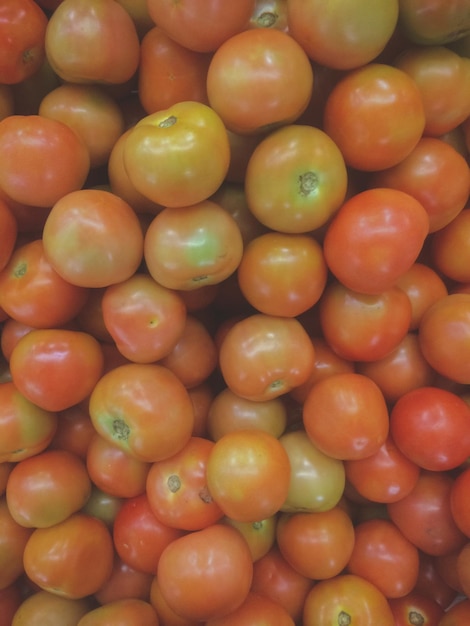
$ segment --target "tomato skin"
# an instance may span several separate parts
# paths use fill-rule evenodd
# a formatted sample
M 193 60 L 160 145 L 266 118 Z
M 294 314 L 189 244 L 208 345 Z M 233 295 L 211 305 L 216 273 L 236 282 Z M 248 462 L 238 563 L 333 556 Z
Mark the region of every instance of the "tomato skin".
M 413 591 L 399 598 L 394 598 L 389 600 L 389 604 L 396 621 L 396 626 L 412 626 L 420 620 L 423 626 L 439 626 L 441 620 L 444 616 L 444 611 L 436 601 L 417 592 Z
M 0 14 L 0 39 L 1 43 L 0 54 L 2 60 L 0 64 L 0 83 L 9 85 L 19 83 L 33 75 L 38 71 L 45 58 L 45 35 L 48 22 L 46 15 L 33 0 L 7 0 L 2 3 Z
M 138 191 L 151 200 L 166 207 L 185 207 L 205 200 L 214 193 L 223 181 L 228 170 L 230 158 L 230 148 L 226 129 L 219 115 L 207 105 L 199 102 L 183 101 L 144 117 L 129 132 L 123 150 L 124 165 L 131 182 Z
M 419 89 L 412 79 L 403 71 L 392 66 L 379 63 L 369 63 L 363 67 L 350 71 L 335 84 L 326 101 L 323 121 L 324 129 L 340 148 L 347 165 L 361 171 L 378 171 L 397 164 L 413 150 L 422 135 L 425 125 L 425 113 Z
M 25 571 L 30 580 L 44 590 L 53 592 L 63 597 L 74 599 L 84 598 L 99 590 L 111 575 L 113 564 L 113 545 L 110 532 L 102 520 L 81 513 L 75 513 L 63 521 L 48 528 L 38 528 L 33 531 L 25 547 L 23 556 Z
M 18 583 L 14 583 L 1 589 L 0 590 L 0 626 L 11 626 L 14 616 L 22 602 L 23 599 L 20 587 Z
M 0 244 L 0 272 L 4 269 L 10 259 L 16 243 L 18 232 L 18 225 L 14 214 L 7 203 L 2 199 L 0 199 L 0 231 L 1 235 Z
M 432 267 L 421 262 L 417 262 L 397 280 L 397 286 L 405 292 L 410 300 L 412 313 L 410 325 L 410 331 L 418 330 L 422 317 L 427 309 L 438 300 L 448 295 L 448 289 L 446 284 L 439 273 Z
M 162 553 L 158 564 L 157 581 L 163 597 L 176 614 L 184 618 L 205 621 L 226 615 L 240 606 L 246 598 L 250 589 L 253 573 L 253 564 L 250 551 L 245 540 L 237 530 L 225 524 L 213 524 L 207 528 L 187 534 L 169 544 Z M 208 588 L 212 590 L 210 596 L 206 594 Z
M 446 3 L 427 0 L 400 0 L 400 24 L 409 39 L 417 44 L 439 45 L 448 43 L 463 37 L 470 31 L 470 19 L 468 15 L 468 7 L 465 0 L 460 0 L 450 3 Z
M 269 623 L 274 623 L 279 626 L 295 626 L 292 618 L 284 607 L 283 607 L 274 600 L 250 591 L 242 605 L 227 615 L 219 618 L 212 619 L 206 622 L 206 626 L 236 626 L 241 623 L 247 626 L 256 626 L 260 619 L 265 620 Z
M 31 206 L 50 207 L 66 194 L 82 187 L 90 170 L 90 158 L 86 146 L 80 137 L 68 126 L 62 122 L 45 118 L 38 115 L 22 115 L 16 114 L 6 118 L 0 122 L 0 189 L 15 201 Z
M 155 610 L 150 603 L 144 600 L 136 598 L 126 598 L 107 603 L 92 610 L 87 613 L 78 621 L 77 626 L 159 626 L 159 621 Z
M 272 230 L 288 233 L 308 233 L 324 225 L 340 207 L 346 196 L 348 176 L 343 156 L 334 141 L 321 129 L 303 124 L 288 124 L 263 137 L 252 153 L 248 161 L 244 185 L 247 202 L 251 212 L 259 221 Z
M 24 598 L 14 617 L 11 626 L 19 626 L 26 623 L 31 626 L 40 626 L 48 620 L 53 620 L 50 626 L 75 626 L 81 617 L 91 610 L 93 603 L 90 598 L 72 599 L 60 596 L 54 593 L 39 589 Z
M 225 125 L 232 132 L 243 134 L 258 134 L 270 129 L 294 122 L 305 111 L 310 99 L 314 83 L 314 76 L 310 61 L 301 46 L 289 35 L 277 29 L 247 29 L 227 39 L 215 52 L 210 62 L 207 75 L 207 93 L 210 106 L 219 114 Z
M 461 283 L 466 283 L 470 282 L 470 274 L 467 268 L 470 229 L 470 208 L 467 206 L 448 224 L 432 237 L 431 249 L 432 261 L 437 270 L 446 277 L 454 281 Z
M 104 358 L 99 342 L 90 335 L 79 331 L 54 328 L 50 329 L 35 329 L 23 336 L 13 349 L 10 360 L 10 367 L 12 378 L 19 390 L 31 401 L 41 408 L 51 411 L 60 411 L 71 407 L 87 398 L 100 378 L 103 370 Z M 43 366 L 46 361 L 47 367 Z
M 452 486 L 450 497 L 451 499 L 450 505 L 453 518 L 458 527 L 466 536 L 470 537 L 470 510 L 468 506 L 468 487 L 470 484 L 470 468 L 464 466 L 464 468 L 456 477 Z
M 26 544 L 33 531 L 20 525 L 15 521 L 10 512 L 7 505 L 6 498 L 3 496 L 0 500 L 0 566 L 0 589 L 4 589 L 15 583 L 24 572 L 23 559 L 23 553 Z

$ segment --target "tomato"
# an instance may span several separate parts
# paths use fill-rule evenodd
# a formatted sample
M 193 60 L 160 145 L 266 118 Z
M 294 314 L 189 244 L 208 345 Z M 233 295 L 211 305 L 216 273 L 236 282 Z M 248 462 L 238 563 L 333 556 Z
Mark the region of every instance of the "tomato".
M 410 325 L 410 330 L 416 330 L 419 326 L 422 317 L 427 308 L 448 294 L 447 286 L 439 273 L 432 267 L 421 262 L 417 262 L 397 280 L 396 284 L 407 294 L 411 304 L 412 315 Z
M 237 521 L 226 516 L 221 519 L 221 523 L 227 524 L 233 527 L 239 531 L 247 542 L 254 563 L 267 554 L 275 544 L 276 538 L 276 529 L 278 518 L 277 513 L 265 519 L 253 522 Z
M 265 315 L 260 313 L 248 316 L 235 323 L 225 336 L 220 347 L 219 364 L 225 383 L 234 393 L 250 400 L 261 401 L 272 399 L 280 396 L 306 381 L 314 366 L 314 346 L 307 333 L 297 319 Z
M 106 164 L 113 146 L 124 131 L 124 115 L 116 100 L 99 85 L 90 85 L 64 84 L 49 92 L 42 100 L 38 112 L 40 116 L 61 121 L 74 129 L 83 140 L 88 149 L 90 156 L 90 167 L 95 168 Z
M 313 584 L 312 580 L 301 574 L 287 562 L 280 552 L 276 543 L 267 554 L 255 562 L 253 566 L 253 579 L 251 590 L 256 593 L 267 596 L 283 606 L 297 623 L 301 617 L 305 598 Z
M 64 520 L 71 514 L 79 511 L 86 504 L 91 492 L 91 482 L 84 462 L 78 457 L 64 450 L 47 450 L 17 463 L 14 467 L 9 477 L 6 490 L 6 497 L 9 510 L 16 522 L 25 527 L 48 527 Z
M 391 409 L 390 418 L 390 432 L 396 444 L 405 455 L 422 468 L 435 471 L 444 471 L 456 468 L 470 456 L 470 406 L 457 395 L 444 389 L 428 386 L 411 390 L 400 397 Z
M 158 364 L 139 364 L 131 363 L 116 367 L 102 376 L 93 389 L 90 397 L 89 408 L 91 418 L 97 432 L 106 440 L 116 445 L 139 460 L 147 462 L 154 462 L 171 456 L 183 448 L 191 436 L 194 420 L 192 404 L 187 391 L 180 380 L 167 368 Z
M 399 9 L 398 1 L 374 0 L 348 1 L 326 7 L 317 0 L 309 0 L 305 2 L 297 0 L 287 0 L 287 15 L 289 32 L 295 40 L 301 44 L 311 59 L 324 66 L 339 69 L 349 69 L 359 67 L 371 61 L 380 54 L 393 34 L 398 18 Z M 370 29 L 371 19 L 375 28 Z
M 396 621 L 396 626 L 413 626 L 418 623 L 424 626 L 439 626 L 440 622 L 444 615 L 444 611 L 436 601 L 417 592 L 413 591 L 404 596 L 397 598 L 390 599 L 389 604 Z
M 45 39 L 45 47 L 47 58 L 54 72 L 66 82 L 79 83 L 99 83 L 122 84 L 132 78 L 138 68 L 140 43 L 133 20 L 128 13 L 119 3 L 112 0 L 103 0 L 97 5 L 91 0 L 63 0 L 49 19 Z M 119 41 L 119 46 L 112 46 L 112 40 Z
M 404 536 L 423 552 L 433 556 L 445 555 L 459 549 L 466 542 L 466 537 L 458 528 L 452 516 L 450 504 L 450 495 L 453 483 L 452 477 L 444 472 L 436 472 L 424 470 L 420 475 L 412 491 L 400 500 L 386 504 L 390 518 L 402 532 Z
M 119 4 L 125 8 L 133 20 L 140 39 L 142 39 L 149 30 L 153 27 L 153 22 L 148 11 L 147 2 L 146 0 L 118 0 Z
M 241 522 L 257 522 L 274 515 L 280 508 L 287 497 L 290 481 L 290 460 L 284 448 L 277 438 L 265 431 L 257 429 L 241 429 L 227 433 L 214 443 L 207 460 L 206 473 L 207 485 L 210 495 L 226 516 Z
M 93 604 L 89 598 L 73 599 L 66 598 L 44 590 L 37 590 L 24 599 L 14 616 L 11 626 L 19 626 L 26 623 L 32 626 L 41 626 L 48 620 L 51 626 L 76 626 L 81 617 L 91 610 Z
M 147 5 L 150 16 L 170 37 L 187 49 L 203 52 L 213 52 L 228 38 L 244 29 L 254 8 L 254 0 L 241 0 L 235 3 L 228 3 L 221 1 L 212 2 L 208 5 L 204 0 L 192 0 L 188 2 L 180 2 L 176 4 L 169 0 L 148 0 Z
M 5 493 L 6 487 L 8 480 L 8 478 L 14 466 L 13 462 L 4 462 L 6 461 L 0 463 L 0 496 L 3 496 Z
M 320 129 L 302 124 L 288 124 L 283 127 L 270 133 L 260 141 L 249 158 L 245 180 L 246 197 L 250 210 L 258 220 L 271 229 L 287 233 L 306 233 L 316 229 L 325 224 L 340 207 L 345 198 L 347 187 L 347 172 L 343 156 L 334 141 Z
M 152 464 L 146 480 L 146 492 L 150 507 L 157 518 L 161 523 L 171 527 L 189 531 L 202 529 L 220 520 L 223 515 L 223 511 L 214 500 L 207 486 L 206 471 L 208 462 L 214 443 L 201 437 L 191 437 L 187 444 L 176 455 Z
M 294 626 L 294 622 L 292 618 L 284 607 L 274 600 L 250 591 L 242 605 L 230 613 L 222 617 L 208 620 L 206 626 L 236 626 L 241 623 L 247 626 L 255 626 L 260 623 L 259 620 L 266 620 L 270 623 L 274 623 L 279 626 Z
M 362 577 L 372 583 L 388 598 L 395 598 L 404 596 L 412 591 L 417 581 L 419 568 L 419 555 L 417 547 L 409 541 L 393 523 L 387 520 L 377 519 L 371 519 L 355 525 L 355 539 L 353 551 L 347 565 L 347 572 Z
M 73 406 L 58 413 L 58 417 L 57 428 L 49 447 L 53 449 L 65 450 L 70 452 L 83 459 L 86 459 L 87 448 L 90 442 L 95 433 L 95 430 L 89 416 L 86 402 Z
M 45 36 L 48 20 L 45 14 L 33 0 L 5 0 L 2 4 L 0 14 L 0 39 L 1 43 L 0 52 L 1 59 L 0 68 L 0 84 L 17 84 L 35 74 L 39 69 L 45 58 Z
M 466 260 L 469 253 L 470 246 L 469 242 L 470 226 L 470 208 L 464 208 L 455 218 L 432 237 L 432 244 L 431 242 L 433 264 L 440 273 L 453 281 L 464 283 L 470 282 L 470 274 L 467 269 Z
M 200 102 L 183 101 L 144 117 L 129 131 L 123 150 L 124 165 L 131 183 L 141 193 L 152 201 L 164 206 L 179 207 L 191 205 L 205 200 L 216 191 L 224 179 L 228 169 L 230 158 L 230 148 L 226 129 L 219 115 L 207 105 Z
M 136 214 L 126 202 L 114 194 L 102 189 L 83 189 L 64 195 L 53 206 L 46 220 L 42 238 L 46 256 L 53 267 L 65 280 L 73 284 L 88 287 L 105 287 L 125 280 L 134 274 L 142 261 L 143 249 L 143 232 Z
M 100 590 L 94 594 L 94 598 L 102 605 L 117 601 L 124 599 L 136 599 L 148 601 L 150 597 L 150 590 L 154 575 L 150 573 L 146 573 L 133 568 L 126 563 L 117 555 L 115 555 L 113 566 L 113 570 L 110 577 Z
M 468 7 L 465 0 L 458 0 L 451 3 L 426 0 L 400 0 L 400 23 L 408 38 L 412 41 L 417 43 L 431 45 L 435 44 L 439 45 L 454 41 L 464 36 L 470 29 L 470 20 L 468 14 Z
M 149 602 L 136 598 L 127 598 L 110 602 L 92 609 L 87 613 L 77 622 L 77 626 L 159 626 L 159 621 L 155 610 Z
M 16 247 L 4 269 L 0 273 L 0 305 L 14 321 L 37 328 L 51 328 L 63 325 L 73 320 L 85 304 L 89 295 L 89 289 L 77 285 L 73 285 L 60 276 L 51 265 L 46 256 L 42 239 L 35 239 Z
M 344 465 L 347 482 L 354 487 L 359 494 L 370 501 L 384 503 L 398 501 L 410 493 L 416 484 L 421 470 L 417 465 L 401 452 L 390 435 L 375 453 L 365 458 L 345 461 Z
M 395 350 L 408 332 L 411 320 L 411 304 L 405 292 L 395 285 L 376 294 L 365 294 L 347 288 L 338 281 L 333 281 L 325 288 L 319 303 L 319 313 L 321 328 L 325 339 L 329 345 L 341 358 L 351 361 L 375 361 L 385 357 Z
M 354 372 L 334 374 L 314 385 L 307 396 L 302 409 L 303 423 L 307 434 L 315 446 L 324 453 L 334 458 L 342 460 L 363 459 L 375 453 L 385 443 L 389 429 L 389 418 L 388 409 L 383 395 L 378 386 L 371 379 Z
M 21 393 L 37 406 L 50 411 L 60 411 L 71 407 L 86 399 L 92 391 L 102 374 L 104 359 L 99 342 L 89 334 L 79 331 L 55 328 L 49 329 L 34 329 L 21 338 L 13 349 L 10 360 L 10 369 L 13 381 Z
M 226 615 L 238 608 L 244 601 L 249 593 L 253 574 L 253 565 L 249 548 L 245 540 L 237 530 L 227 525 L 218 523 L 197 531 L 192 532 L 171 542 L 163 551 L 158 564 L 157 581 L 163 597 L 174 612 L 184 618 L 205 621 Z M 210 588 L 211 594 L 206 593 Z
M 346 162 L 350 167 L 363 171 L 378 171 L 395 165 L 405 158 L 415 147 L 422 135 L 425 125 L 425 112 L 418 86 L 408 74 L 396 67 L 379 63 L 370 63 L 364 66 L 349 72 L 336 83 L 326 101 L 324 113 L 324 129 L 340 149 Z
M 146 113 L 151 114 L 168 108 L 179 102 L 190 101 L 208 103 L 206 84 L 206 78 L 211 55 L 190 50 L 178 43 L 158 26 L 154 26 L 146 34 L 142 40 L 138 79 L 138 91 L 139 99 Z
M 422 318 L 419 327 L 419 340 L 421 349 L 424 356 L 429 363 L 437 372 L 453 381 L 466 384 L 470 381 L 470 374 L 468 354 L 470 343 L 470 295 L 465 293 L 454 293 L 440 299 L 427 309 Z
M 144 493 L 147 477 L 150 467 L 149 463 L 137 459 L 116 445 L 95 432 L 89 443 L 86 456 L 86 466 L 90 477 L 94 485 L 111 496 L 122 498 L 134 497 Z
M 44 410 L 26 398 L 17 388 L 13 382 L 9 381 L 0 384 L 0 423 L 2 431 L 0 450 L 0 462 L 16 462 L 34 455 L 46 449 L 53 437 L 57 428 L 58 417 L 56 413 Z
M 411 196 L 401 191 L 381 188 L 374 188 L 359 193 L 348 199 L 335 215 L 327 230 L 323 244 L 326 263 L 331 271 L 341 283 L 349 289 L 366 294 L 377 294 L 393 287 L 399 277 L 403 275 L 417 260 L 429 231 L 429 218 L 422 204 Z M 402 243 L 404 237 L 407 242 L 405 249 Z
M 90 168 L 90 159 L 88 150 L 82 139 L 68 126 L 62 122 L 37 115 L 12 115 L 0 121 L 0 189 L 15 201 L 33 206 L 50 207 L 67 193 L 80 189 L 84 184 Z
M 286 32 L 288 31 L 287 18 L 287 0 L 255 0 L 255 5 L 248 24 L 248 28 L 275 28 Z
M 186 307 L 181 297 L 173 291 L 159 284 L 148 275 L 141 273 L 137 273 L 122 282 L 107 287 L 103 295 L 101 306 L 104 323 L 120 352 L 132 362 L 148 363 L 159 360 L 171 351 L 183 333 L 186 320 Z
M 277 527 L 277 544 L 281 553 L 294 569 L 304 576 L 313 580 L 321 580 L 334 577 L 340 574 L 346 566 L 352 553 L 354 542 L 354 529 L 352 521 L 348 514 L 338 505 L 326 511 L 316 512 L 283 513 L 279 519 Z
M 420 552 L 420 564 L 418 580 L 414 590 L 428 598 L 434 599 L 443 610 L 447 609 L 457 597 L 457 592 L 448 585 L 438 569 L 438 565 L 437 558 L 424 552 Z
M 207 76 L 207 94 L 210 105 L 219 115 L 229 130 L 241 134 L 259 134 L 276 127 L 294 122 L 306 109 L 312 94 L 314 77 L 310 61 L 302 47 L 289 35 L 277 29 L 258 28 L 245 30 L 231 37 L 219 46 L 214 53 L 209 65 Z
M 280 510 L 286 512 L 316 511 L 320 512 L 331 509 L 338 504 L 343 494 L 345 485 L 345 470 L 343 462 L 326 455 L 315 446 L 302 428 L 284 433 L 279 440 L 288 454 L 291 468 L 290 486 L 287 496 Z
M 23 554 L 25 546 L 32 532 L 32 530 L 22 526 L 15 521 L 10 512 L 7 505 L 6 498 L 3 496 L 0 500 L 0 573 L 0 589 L 4 589 L 16 582 L 24 572 L 23 561 Z
M 14 250 L 18 233 L 18 225 L 14 214 L 7 203 L 3 200 L 0 200 L 0 230 L 1 234 L 0 245 L 0 272 L 5 268 Z
M 186 618 L 178 614 L 171 608 L 161 592 L 160 586 L 158 582 L 156 575 L 152 582 L 150 593 L 150 601 L 156 610 L 162 626 L 198 626 L 201 622 L 190 617 Z
M 11 626 L 15 614 L 23 601 L 23 599 L 20 587 L 18 583 L 14 583 L 0 590 L 0 626 Z
M 395 66 L 407 74 L 415 83 L 420 93 L 424 108 L 425 116 L 424 134 L 429 136 L 438 137 L 458 126 L 470 115 L 470 89 L 469 85 L 470 67 L 470 59 L 462 57 L 455 52 L 444 46 L 434 46 L 416 46 L 407 48 L 395 61 Z
M 457 576 L 457 582 L 459 589 L 465 596 L 469 597 L 470 585 L 470 543 L 466 543 L 457 554 L 456 561 L 454 563 Z
M 283 400 L 279 398 L 263 401 L 254 401 L 243 398 L 234 393 L 228 388 L 223 388 L 212 400 L 208 412 L 206 425 L 209 438 L 216 441 L 225 434 L 234 430 L 252 428 L 265 430 L 275 437 L 280 437 L 285 430 L 287 423 L 287 410 Z
M 467 623 L 470 618 L 470 599 L 466 598 L 462 598 L 462 599 L 451 606 L 439 622 L 439 626 L 463 626 Z
M 432 137 L 422 137 L 409 155 L 396 165 L 376 173 L 371 180 L 371 186 L 385 187 L 400 190 L 414 197 L 425 209 L 429 218 L 429 232 L 438 231 L 454 220 L 466 205 L 470 190 L 470 172 L 466 160 L 457 150 L 440 138 Z M 446 191 L 442 184 L 445 180 Z
M 324 580 L 313 586 L 306 598 L 303 614 L 303 626 L 330 626 L 330 624 L 352 624 L 356 623 L 362 626 L 395 626 L 395 621 L 387 600 L 380 590 L 372 583 L 358 576 L 350 574 L 341 574 L 328 580 Z
M 113 564 L 113 545 L 110 531 L 101 520 L 82 513 L 76 513 L 51 527 L 34 529 L 27 542 L 23 554 L 24 568 L 29 579 L 40 588 L 70 599 L 80 599 L 97 592 L 111 575 Z
M 165 208 L 152 220 L 145 234 L 144 249 L 144 258 L 150 275 L 160 284 L 170 289 L 191 290 L 221 282 L 236 271 L 243 254 L 243 239 L 238 225 L 234 218 L 218 204 L 210 200 L 205 200 L 191 206 L 175 208 Z
M 470 483 L 470 468 L 464 466 L 464 468 L 456 477 L 452 486 L 450 496 L 450 503 L 452 515 L 455 522 L 458 527 L 466 536 L 470 537 L 470 511 L 467 494 L 468 494 L 468 486 Z

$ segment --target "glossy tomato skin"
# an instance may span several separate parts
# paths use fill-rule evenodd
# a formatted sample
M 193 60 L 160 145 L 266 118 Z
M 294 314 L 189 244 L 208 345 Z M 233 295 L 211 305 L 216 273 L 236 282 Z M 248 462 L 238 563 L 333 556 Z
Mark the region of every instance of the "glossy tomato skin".
M 240 606 L 246 598 L 250 590 L 253 574 L 253 564 L 250 551 L 245 540 L 237 530 L 225 524 L 213 524 L 207 528 L 187 534 L 168 545 L 161 555 L 158 566 L 157 581 L 163 597 L 176 614 L 186 619 L 205 621 L 226 615 Z M 211 588 L 211 595 L 206 593 Z
M 440 605 L 434 600 L 414 591 L 399 598 L 394 598 L 389 600 L 389 604 L 396 621 L 396 626 L 412 626 L 417 620 L 421 620 L 422 626 L 438 626 L 444 615 L 444 611 Z
M 183 101 L 144 117 L 131 129 L 125 143 L 123 151 L 124 165 L 131 182 L 139 192 L 158 204 L 168 207 L 182 207 L 192 205 L 205 200 L 216 191 L 224 179 L 228 169 L 230 158 L 230 148 L 226 129 L 219 115 L 211 107 L 199 102 Z
M 348 166 L 363 171 L 377 171 L 397 164 L 413 150 L 422 135 L 425 124 L 425 112 L 420 93 L 416 84 L 404 71 L 386 64 L 370 63 L 362 67 L 347 73 L 333 88 L 326 101 L 323 121 L 325 130 L 341 150 Z
M 206 622 L 207 626 L 235 626 L 241 623 L 247 626 L 256 625 L 260 619 L 266 620 L 270 623 L 274 623 L 280 626 L 295 626 L 292 618 L 286 609 L 277 602 L 265 596 L 250 591 L 242 605 L 227 615 L 222 617 L 210 620 Z

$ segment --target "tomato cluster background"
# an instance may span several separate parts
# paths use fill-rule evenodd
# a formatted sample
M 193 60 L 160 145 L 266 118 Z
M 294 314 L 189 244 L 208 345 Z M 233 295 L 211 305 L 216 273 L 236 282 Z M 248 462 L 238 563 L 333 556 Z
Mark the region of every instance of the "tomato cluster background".
M 236 0 L 1 0 L 0 21 L 0 626 L 197 626 L 329 626 L 333 623 L 366 626 L 466 626 L 470 621 L 470 14 L 468 0 Z

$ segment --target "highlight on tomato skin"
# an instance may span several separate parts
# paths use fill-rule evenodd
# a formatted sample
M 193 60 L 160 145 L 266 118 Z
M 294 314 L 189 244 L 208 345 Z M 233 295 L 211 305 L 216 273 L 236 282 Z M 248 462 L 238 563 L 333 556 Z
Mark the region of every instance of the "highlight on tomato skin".
M 470 621 L 470 269 L 470 26 L 467 0 L 238 0 L 5 0 L 0 3 L 0 626 L 261 626 L 418 626 L 467 626 Z

